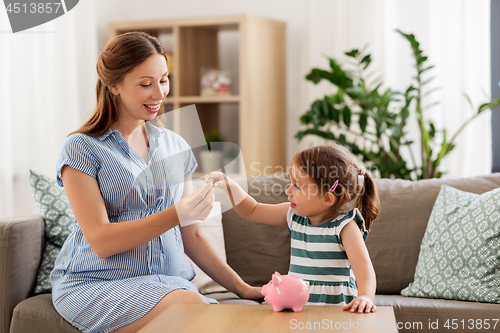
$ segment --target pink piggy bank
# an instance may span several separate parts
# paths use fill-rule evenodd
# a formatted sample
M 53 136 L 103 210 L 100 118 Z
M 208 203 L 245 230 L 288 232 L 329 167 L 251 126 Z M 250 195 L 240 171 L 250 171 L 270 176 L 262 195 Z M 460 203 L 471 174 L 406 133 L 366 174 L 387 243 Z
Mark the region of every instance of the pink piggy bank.
M 262 287 L 262 294 L 266 297 L 263 299 L 270 304 L 275 312 L 281 311 L 284 309 L 291 309 L 295 312 L 301 312 L 305 304 L 309 298 L 309 282 L 303 280 L 295 276 L 287 275 L 281 275 L 277 272 L 275 272 L 272 277 L 271 281 Z

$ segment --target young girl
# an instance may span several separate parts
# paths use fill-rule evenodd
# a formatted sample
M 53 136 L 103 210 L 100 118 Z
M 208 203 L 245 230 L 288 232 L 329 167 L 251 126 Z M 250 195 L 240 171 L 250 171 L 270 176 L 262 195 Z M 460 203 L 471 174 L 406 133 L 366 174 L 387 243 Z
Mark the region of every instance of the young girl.
M 237 184 L 221 173 L 212 173 L 216 186 L 221 187 L 228 195 L 235 210 L 245 219 L 266 224 L 287 226 L 291 237 L 291 255 L 289 273 L 310 282 L 310 296 L 308 304 L 337 304 L 344 305 L 344 310 L 370 313 L 375 311 L 374 299 L 376 286 L 375 273 L 364 241 L 378 212 L 378 196 L 374 180 L 363 170 L 358 168 L 354 162 L 351 153 L 344 147 L 336 145 L 309 148 L 295 155 L 290 163 L 290 174 L 291 184 L 286 191 L 289 202 L 273 205 L 258 203 L 241 189 Z

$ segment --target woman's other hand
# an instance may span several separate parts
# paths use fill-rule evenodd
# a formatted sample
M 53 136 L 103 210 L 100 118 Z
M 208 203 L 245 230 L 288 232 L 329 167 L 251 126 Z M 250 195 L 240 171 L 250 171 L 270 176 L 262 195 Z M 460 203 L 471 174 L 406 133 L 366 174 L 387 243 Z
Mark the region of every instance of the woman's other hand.
M 247 284 L 248 283 L 243 283 L 245 284 L 241 285 L 237 293 L 236 292 L 237 296 L 243 299 L 260 299 L 264 298 L 261 291 L 262 291 L 262 287 L 253 287 Z

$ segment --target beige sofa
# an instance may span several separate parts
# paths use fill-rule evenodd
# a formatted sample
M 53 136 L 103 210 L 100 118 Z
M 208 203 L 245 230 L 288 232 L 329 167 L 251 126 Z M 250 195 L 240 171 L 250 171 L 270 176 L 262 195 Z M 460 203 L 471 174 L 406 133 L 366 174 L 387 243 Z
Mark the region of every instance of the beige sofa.
M 435 299 L 407 298 L 400 295 L 401 290 L 412 282 L 418 257 L 420 246 L 433 205 L 442 184 L 447 184 L 465 191 L 481 193 L 500 187 L 500 173 L 467 179 L 410 181 L 377 179 L 382 204 L 381 211 L 367 240 L 367 246 L 377 274 L 377 289 L 376 304 L 393 306 L 401 332 L 428 332 L 428 325 L 439 320 L 439 329 L 432 332 L 449 332 L 443 325 L 449 319 L 465 320 L 490 319 L 500 319 L 500 304 L 493 304 Z M 13 332 L 78 332 L 60 317 L 52 306 L 50 293 L 32 297 L 38 267 L 44 244 L 44 224 L 40 216 L 0 220 L 0 333 Z M 287 273 L 289 263 L 290 241 L 286 228 L 270 226 L 244 221 L 232 209 L 223 214 L 223 227 L 227 260 L 228 264 L 236 270 L 244 280 L 253 285 L 260 286 L 268 282 L 273 272 Z M 275 203 L 287 201 L 284 190 L 288 182 L 286 178 L 261 176 L 248 178 L 247 182 L 249 191 L 259 202 Z M 240 300 L 234 294 L 226 292 L 208 295 L 224 303 L 244 303 L 259 304 L 254 301 Z M 225 209 L 229 203 L 219 192 L 217 198 Z M 462 332 L 459 328 L 452 332 Z

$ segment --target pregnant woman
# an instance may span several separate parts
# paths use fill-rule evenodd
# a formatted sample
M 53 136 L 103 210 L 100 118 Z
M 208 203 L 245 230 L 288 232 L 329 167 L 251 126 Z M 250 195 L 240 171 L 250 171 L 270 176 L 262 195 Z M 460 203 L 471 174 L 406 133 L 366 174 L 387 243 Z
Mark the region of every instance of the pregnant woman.
M 182 137 L 149 121 L 156 117 L 169 90 L 167 59 L 163 48 L 155 38 L 141 31 L 117 36 L 106 45 L 97 62 L 98 79 L 96 89 L 97 103 L 93 113 L 87 122 L 64 141 L 57 164 L 57 182 L 64 187 L 76 219 L 74 229 L 62 248 L 51 275 L 54 307 L 67 321 L 84 332 L 135 332 L 171 305 L 177 303 L 218 303 L 202 296 L 191 282 L 195 274 L 186 254 L 202 269 L 216 281 L 242 298 L 263 298 L 259 288 L 249 286 L 224 262 L 218 257 L 201 232 L 197 220 L 204 220 L 212 210 L 214 199 L 213 183 L 206 184 L 197 191 L 193 191 L 191 176 L 198 165 L 190 148 Z

